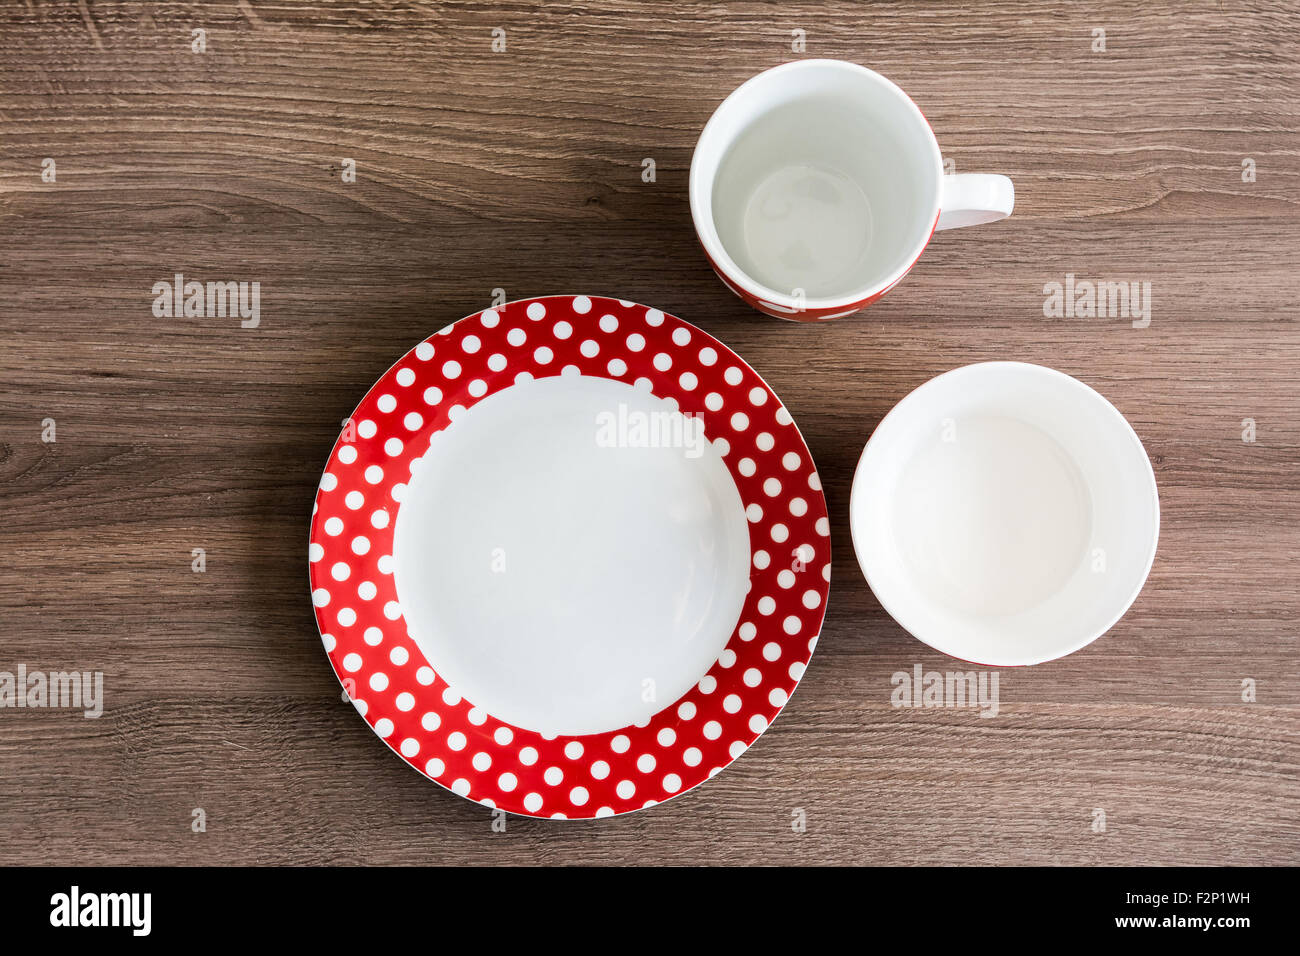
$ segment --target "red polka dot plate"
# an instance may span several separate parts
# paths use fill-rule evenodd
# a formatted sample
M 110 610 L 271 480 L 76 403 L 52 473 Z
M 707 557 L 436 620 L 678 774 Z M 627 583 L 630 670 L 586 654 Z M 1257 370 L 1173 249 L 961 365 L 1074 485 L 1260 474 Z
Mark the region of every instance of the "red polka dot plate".
M 675 317 L 625 301 L 585 296 L 553 296 L 514 302 L 464 318 L 419 343 L 383 376 L 348 419 L 319 484 L 311 526 L 309 572 L 317 622 L 331 665 L 366 722 L 407 762 L 442 786 L 484 805 L 530 816 L 572 819 L 609 816 L 654 805 L 705 782 L 747 749 L 785 706 L 812 653 L 824 615 L 831 569 L 826 503 L 811 455 L 786 409 L 754 370 L 713 337 Z

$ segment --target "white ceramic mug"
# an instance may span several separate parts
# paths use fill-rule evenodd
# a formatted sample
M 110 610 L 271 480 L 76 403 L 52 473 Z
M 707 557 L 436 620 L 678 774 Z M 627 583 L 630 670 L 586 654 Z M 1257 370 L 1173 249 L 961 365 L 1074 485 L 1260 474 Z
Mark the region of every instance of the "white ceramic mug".
M 721 104 L 703 130 L 692 159 L 689 182 L 691 210 L 697 234 L 715 271 L 734 292 L 761 312 L 792 320 L 817 321 L 852 314 L 879 298 L 911 270 L 934 231 L 998 220 L 1010 216 L 1014 203 L 1014 186 L 1004 175 L 944 174 L 940 148 L 924 115 L 900 88 L 872 70 L 840 60 L 814 59 L 787 63 L 750 78 Z

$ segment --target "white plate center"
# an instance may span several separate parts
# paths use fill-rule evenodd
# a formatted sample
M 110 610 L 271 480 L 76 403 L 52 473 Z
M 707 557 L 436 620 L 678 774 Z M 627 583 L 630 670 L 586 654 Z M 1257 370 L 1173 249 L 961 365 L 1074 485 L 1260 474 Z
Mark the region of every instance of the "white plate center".
M 697 420 L 682 415 L 647 391 L 608 379 L 569 375 L 519 383 L 485 398 L 436 435 L 413 473 L 395 522 L 394 579 L 409 633 L 436 672 L 459 694 L 495 717 L 525 729 L 565 736 L 608 732 L 649 718 L 684 694 L 714 663 L 732 635 L 747 592 L 750 556 L 747 520 L 735 483 Z

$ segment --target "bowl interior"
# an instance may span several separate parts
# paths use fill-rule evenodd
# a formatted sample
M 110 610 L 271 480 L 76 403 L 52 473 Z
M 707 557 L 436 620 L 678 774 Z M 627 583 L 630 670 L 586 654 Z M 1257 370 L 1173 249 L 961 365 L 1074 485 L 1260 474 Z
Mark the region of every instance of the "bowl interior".
M 925 384 L 901 401 L 874 432 L 855 475 L 851 512 L 854 545 L 865 575 L 881 604 L 915 637 L 952 656 L 994 666 L 1032 664 L 1069 654 L 1106 632 L 1132 604 L 1150 569 L 1158 534 L 1158 499 L 1151 466 L 1139 439 L 1120 413 L 1096 391 L 1063 373 L 1023 363 L 987 363 L 956 369 Z

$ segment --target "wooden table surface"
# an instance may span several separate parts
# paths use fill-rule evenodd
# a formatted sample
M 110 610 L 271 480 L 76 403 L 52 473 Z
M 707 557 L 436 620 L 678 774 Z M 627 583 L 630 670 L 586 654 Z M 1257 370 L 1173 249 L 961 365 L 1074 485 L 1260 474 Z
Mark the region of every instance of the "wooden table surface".
M 0 7 L 0 670 L 102 670 L 106 694 L 100 719 L 62 710 L 0 709 L 0 863 L 1002 863 L 1277 864 L 1300 860 L 1300 531 L 1300 306 L 1300 12 L 1292 2 L 898 3 L 524 2 L 122 3 L 85 0 Z M 821 644 L 791 705 L 749 753 L 707 785 L 644 814 L 568 826 L 513 817 L 501 834 L 486 809 L 451 795 L 402 765 L 343 700 L 320 644 L 307 594 L 305 548 L 312 494 L 341 420 L 395 358 L 435 328 L 487 306 L 497 288 L 512 298 L 577 291 L 617 295 L 672 311 L 731 345 L 770 381 L 804 431 L 825 482 L 837 562 Z M 1047 363 L 1093 384 L 1132 421 L 1154 463 L 1163 506 L 1160 551 L 1142 596 L 1108 636 L 1064 661 L 1000 673 L 1001 714 L 892 708 L 893 672 L 954 666 L 906 634 L 876 603 L 853 560 L 846 516 L 851 475 L 862 445 L 884 413 L 918 383 L 958 365 L 992 358 Z M 685 193 L 692 146 L 709 114 L 732 88 L 761 69 L 808 55 L 854 59 L 898 81 L 926 113 L 954 170 L 1008 173 L 1019 193 L 1010 221 L 938 236 L 906 281 L 867 313 L 819 327 L 782 323 L 751 312 L 716 280 L 696 246 Z M 260 326 L 219 318 L 155 318 L 152 285 L 179 272 L 193 278 L 261 282 Z M 1151 282 L 1152 319 L 1044 317 L 1044 286 L 1067 277 Z

